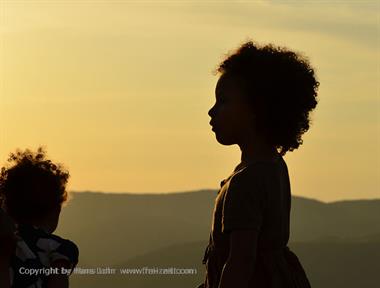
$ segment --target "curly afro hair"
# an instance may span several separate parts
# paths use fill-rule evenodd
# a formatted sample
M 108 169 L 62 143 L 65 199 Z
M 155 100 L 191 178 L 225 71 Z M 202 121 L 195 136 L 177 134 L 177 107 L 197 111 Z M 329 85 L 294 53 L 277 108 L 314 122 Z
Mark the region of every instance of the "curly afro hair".
M 30 221 L 41 220 L 53 210 L 61 207 L 64 202 L 67 201 L 68 195 L 66 189 L 66 185 L 70 174 L 59 164 L 55 164 L 50 160 L 46 159 L 46 153 L 42 147 L 39 147 L 36 153 L 28 149 L 24 151 L 16 150 L 16 153 L 11 153 L 6 166 L 1 169 L 0 180 L 0 199 L 10 216 L 17 222 L 22 223 L 26 221 Z
M 297 53 L 291 51 L 284 47 L 276 47 L 272 44 L 261 46 L 249 41 L 240 46 L 235 52 L 229 54 L 218 66 L 215 73 L 228 74 L 239 78 L 248 97 L 256 116 L 256 127 L 269 144 L 274 146 L 282 156 L 287 152 L 298 148 L 303 142 L 301 137 L 309 128 L 309 113 L 317 106 L 317 92 L 319 84 L 317 80 L 313 69 L 306 58 Z

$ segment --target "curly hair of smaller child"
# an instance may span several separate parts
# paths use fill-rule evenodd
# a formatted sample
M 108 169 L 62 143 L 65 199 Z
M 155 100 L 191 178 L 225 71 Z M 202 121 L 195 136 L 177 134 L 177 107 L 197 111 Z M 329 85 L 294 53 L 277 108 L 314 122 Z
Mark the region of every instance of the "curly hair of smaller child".
M 60 209 L 64 202 L 68 201 L 68 194 L 66 190 L 66 186 L 69 176 L 69 172 L 60 164 L 54 163 L 46 157 L 46 152 L 43 147 L 39 147 L 36 152 L 26 149 L 23 151 L 18 149 L 10 155 L 5 166 L 1 168 L 0 177 L 0 202 L 7 212 L 15 221 L 20 223 L 33 220 L 38 220 L 43 218 L 56 208 Z

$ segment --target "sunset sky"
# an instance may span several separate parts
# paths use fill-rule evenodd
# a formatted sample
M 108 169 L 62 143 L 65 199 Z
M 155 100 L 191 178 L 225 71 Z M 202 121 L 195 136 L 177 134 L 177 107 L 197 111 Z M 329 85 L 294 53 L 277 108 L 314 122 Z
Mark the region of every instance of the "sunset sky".
M 152 193 L 186 191 L 207 188 L 216 189 L 222 179 L 229 175 L 240 159 L 238 146 L 220 146 L 210 128 L 207 112 L 214 102 L 214 91 L 217 77 L 211 73 L 227 52 L 234 49 L 249 38 L 261 44 L 271 43 L 290 48 L 307 56 L 315 69 L 320 85 L 318 106 L 311 116 L 311 129 L 303 136 L 304 142 L 300 148 L 283 156 L 288 165 L 293 194 L 328 201 L 347 199 L 380 198 L 380 5 L 378 1 L 309 1 L 302 5 L 295 1 L 12 1 L 0 0 L 0 161 L 4 164 L 9 153 L 17 148 L 36 148 L 43 144 L 52 160 L 64 163 L 71 173 L 69 191 L 88 191 Z

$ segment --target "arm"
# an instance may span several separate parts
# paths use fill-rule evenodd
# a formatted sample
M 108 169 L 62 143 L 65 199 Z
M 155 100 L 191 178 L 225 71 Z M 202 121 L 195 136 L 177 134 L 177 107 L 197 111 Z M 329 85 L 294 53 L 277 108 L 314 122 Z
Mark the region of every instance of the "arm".
M 267 196 L 260 165 L 252 165 L 232 177 L 224 199 L 222 217 L 222 232 L 227 234 L 229 238 L 229 255 L 223 269 L 219 284 L 219 288 L 230 288 L 235 287 L 244 288 L 248 288 L 250 277 L 252 277 L 256 256 L 257 244 L 260 232 L 262 228 Z
M 229 256 L 224 266 L 221 277 L 219 288 L 231 288 L 235 287 L 244 288 L 248 287 L 249 282 L 249 278 L 252 274 L 256 258 L 256 250 L 258 234 L 257 230 L 236 230 L 230 232 L 230 249 Z
M 9 288 L 10 288 L 10 278 L 9 267 L 9 263 L 8 263 L 2 259 L 0 259 L 0 287 Z
M 10 260 L 14 251 L 16 242 L 14 231 L 15 231 L 14 224 L 10 217 L 0 208 L 0 287 L 9 288 L 11 282 L 9 268 L 10 270 Z

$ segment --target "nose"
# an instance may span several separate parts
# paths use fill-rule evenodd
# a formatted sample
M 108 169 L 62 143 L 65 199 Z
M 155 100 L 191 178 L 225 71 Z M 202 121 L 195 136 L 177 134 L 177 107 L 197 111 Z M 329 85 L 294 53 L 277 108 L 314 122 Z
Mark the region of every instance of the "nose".
M 215 106 L 216 105 L 212 106 L 210 110 L 208 111 L 208 115 L 212 118 L 215 114 Z

